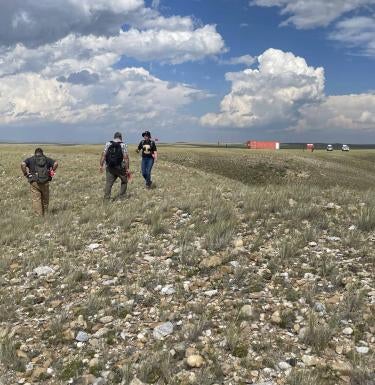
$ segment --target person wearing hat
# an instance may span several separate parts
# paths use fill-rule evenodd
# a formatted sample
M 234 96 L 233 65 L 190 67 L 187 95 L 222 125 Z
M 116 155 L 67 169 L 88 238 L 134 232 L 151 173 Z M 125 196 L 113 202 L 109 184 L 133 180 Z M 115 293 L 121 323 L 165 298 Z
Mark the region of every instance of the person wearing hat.
M 138 153 L 142 150 L 142 158 L 141 169 L 142 175 L 145 180 L 146 188 L 151 188 L 152 184 L 151 175 L 151 171 L 154 163 L 157 159 L 157 150 L 155 142 L 151 138 L 151 134 L 148 130 L 142 133 L 143 140 L 140 142 L 136 151 Z

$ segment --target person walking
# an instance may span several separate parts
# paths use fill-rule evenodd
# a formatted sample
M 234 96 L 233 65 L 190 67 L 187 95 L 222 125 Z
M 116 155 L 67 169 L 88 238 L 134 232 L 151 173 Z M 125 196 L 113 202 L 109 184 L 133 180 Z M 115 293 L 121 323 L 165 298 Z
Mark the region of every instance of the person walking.
M 100 172 L 103 172 L 105 162 L 106 166 L 106 182 L 104 192 L 104 200 L 109 200 L 110 199 L 112 187 L 117 178 L 119 178 L 121 182 L 119 195 L 119 199 L 123 199 L 126 193 L 129 170 L 129 161 L 127 145 L 122 140 L 122 134 L 119 132 L 115 132 L 113 140 L 106 143 L 100 159 Z
M 136 151 L 138 153 L 142 150 L 142 156 L 141 169 L 142 175 L 145 180 L 146 188 L 151 188 L 152 184 L 151 175 L 151 171 L 154 163 L 157 159 L 157 150 L 155 142 L 151 138 L 151 134 L 148 130 L 142 133 L 143 140 L 140 142 Z
M 36 148 L 33 156 L 26 159 L 21 163 L 21 169 L 24 175 L 30 184 L 30 188 L 32 200 L 32 207 L 34 212 L 39 216 L 43 216 L 48 212 L 49 200 L 49 182 L 51 181 L 58 166 L 58 162 L 50 158 L 45 156 L 41 148 Z

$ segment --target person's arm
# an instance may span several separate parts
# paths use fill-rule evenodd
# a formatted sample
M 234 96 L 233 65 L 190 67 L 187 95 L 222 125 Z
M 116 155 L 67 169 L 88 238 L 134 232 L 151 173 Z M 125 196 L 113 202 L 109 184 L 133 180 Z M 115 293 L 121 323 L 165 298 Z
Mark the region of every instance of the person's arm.
M 103 152 L 100 159 L 100 172 L 103 172 L 104 165 L 105 155 L 105 151 L 103 151 Z
M 25 161 L 21 162 L 21 169 L 23 173 L 24 176 L 27 177 L 28 177 L 28 176 L 30 173 L 29 167 L 27 165 Z
M 50 158 L 46 158 L 48 159 L 48 164 L 47 162 L 48 167 L 54 171 L 58 168 L 58 162 Z
M 125 171 L 128 172 L 129 170 L 130 165 L 127 146 L 128 145 L 124 144 L 123 151 L 123 159 L 125 167 Z
M 152 142 L 152 152 L 153 150 L 152 154 L 154 161 L 157 161 L 158 154 L 157 152 L 157 148 L 155 142 Z
M 142 140 L 139 144 L 137 149 L 136 150 L 136 151 L 138 154 L 141 150 L 143 145 L 143 141 Z
M 100 163 L 99 161 L 100 167 L 100 172 L 103 172 L 105 159 L 106 154 L 108 147 L 109 147 L 107 143 L 106 144 L 100 158 Z

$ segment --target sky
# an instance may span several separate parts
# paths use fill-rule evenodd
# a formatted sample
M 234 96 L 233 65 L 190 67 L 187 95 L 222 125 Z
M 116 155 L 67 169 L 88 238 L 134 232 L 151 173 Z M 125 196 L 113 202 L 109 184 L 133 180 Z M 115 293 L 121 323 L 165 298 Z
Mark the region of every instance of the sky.
M 0 141 L 78 143 L 100 143 L 110 139 L 115 131 L 121 131 L 126 142 L 136 143 L 142 132 L 148 130 L 162 142 L 188 141 L 192 142 L 243 142 L 247 140 L 274 140 L 285 142 L 375 143 L 375 0 L 0 0 Z

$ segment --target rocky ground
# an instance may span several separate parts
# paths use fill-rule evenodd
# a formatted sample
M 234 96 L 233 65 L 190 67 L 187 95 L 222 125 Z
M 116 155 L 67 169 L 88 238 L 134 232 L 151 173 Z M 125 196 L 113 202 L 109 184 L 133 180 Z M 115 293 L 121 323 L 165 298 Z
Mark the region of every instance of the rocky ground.
M 73 156 L 59 154 L 63 165 L 51 186 L 53 192 L 50 215 L 43 220 L 31 216 L 26 184 L 16 171 L 10 171 L 2 164 L 5 182 L 1 189 L 2 239 L 0 269 L 0 384 L 186 384 L 329 385 L 337 384 L 374 385 L 375 309 L 374 258 L 375 254 L 375 205 L 371 191 L 351 191 L 333 187 L 325 190 L 292 182 L 275 186 L 251 186 L 223 177 L 171 163 L 160 162 L 154 169 L 155 189 L 145 190 L 140 176 L 136 174 L 129 185 L 127 200 L 102 204 L 101 199 L 103 180 L 96 172 L 97 155 L 89 153 Z M 93 165 L 89 173 L 94 178 L 75 173 L 88 159 Z M 13 190 L 9 188 L 11 180 L 16 181 Z

